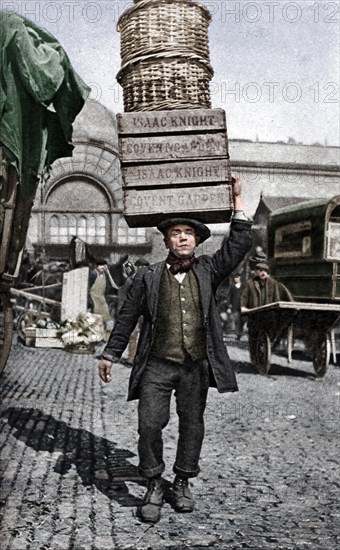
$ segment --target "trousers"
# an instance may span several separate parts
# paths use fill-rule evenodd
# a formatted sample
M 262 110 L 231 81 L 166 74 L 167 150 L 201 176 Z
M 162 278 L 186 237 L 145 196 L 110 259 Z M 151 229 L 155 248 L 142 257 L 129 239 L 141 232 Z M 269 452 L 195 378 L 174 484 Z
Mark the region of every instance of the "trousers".
M 199 464 L 199 459 L 204 436 L 204 413 L 209 385 L 209 369 L 207 360 L 192 361 L 188 359 L 182 364 L 153 358 L 149 360 L 141 380 L 138 410 L 138 433 L 139 473 L 146 478 L 150 478 L 162 474 L 165 468 L 163 457 L 163 440 L 162 431 L 168 424 L 170 417 L 170 407 L 172 392 L 174 392 L 178 419 L 178 435 L 176 456 L 173 471 L 180 476 L 189 477 L 196 477 L 200 471 Z

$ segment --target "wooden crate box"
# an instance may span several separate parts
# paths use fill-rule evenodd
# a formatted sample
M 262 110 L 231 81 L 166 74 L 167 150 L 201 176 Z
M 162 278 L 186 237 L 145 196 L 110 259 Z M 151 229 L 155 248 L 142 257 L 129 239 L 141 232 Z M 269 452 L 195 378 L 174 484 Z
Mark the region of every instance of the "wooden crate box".
M 228 222 L 232 211 L 232 196 L 230 182 L 230 167 L 225 112 L 221 109 L 189 110 L 159 111 L 124 113 L 117 116 L 120 155 L 124 185 L 124 215 L 129 227 L 157 225 L 161 220 L 170 216 L 192 216 L 206 223 Z
M 30 347 L 41 348 L 57 348 L 64 349 L 64 344 L 60 337 L 61 333 L 60 329 L 52 328 L 42 328 L 28 327 L 25 331 L 25 341 L 26 345 Z

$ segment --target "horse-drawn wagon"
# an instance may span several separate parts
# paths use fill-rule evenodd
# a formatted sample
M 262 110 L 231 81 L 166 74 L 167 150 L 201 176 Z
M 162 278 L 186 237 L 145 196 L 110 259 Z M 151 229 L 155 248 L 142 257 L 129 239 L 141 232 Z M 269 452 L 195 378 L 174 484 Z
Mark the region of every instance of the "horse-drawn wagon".
M 273 276 L 287 286 L 294 298 L 293 302 L 278 302 L 252 309 L 248 312 L 249 342 L 251 360 L 261 374 L 268 374 L 271 364 L 271 351 L 283 337 L 287 339 L 288 358 L 291 362 L 293 341 L 302 339 L 307 352 L 311 355 L 316 375 L 320 377 L 325 375 L 329 364 L 331 349 L 335 357 L 335 329 L 339 326 L 340 312 L 340 195 L 333 198 L 307 202 L 276 211 L 270 216 L 268 224 L 268 258 Z
M 58 158 L 72 155 L 72 123 L 84 105 L 89 89 L 73 70 L 66 53 L 55 38 L 49 33 L 32 22 L 14 13 L 0 11 L 0 38 L 2 62 L 1 66 L 0 107 L 2 116 L 0 142 L 0 372 L 4 369 L 11 347 L 13 328 L 13 315 L 10 297 L 10 291 L 18 277 L 32 207 L 40 175 Z

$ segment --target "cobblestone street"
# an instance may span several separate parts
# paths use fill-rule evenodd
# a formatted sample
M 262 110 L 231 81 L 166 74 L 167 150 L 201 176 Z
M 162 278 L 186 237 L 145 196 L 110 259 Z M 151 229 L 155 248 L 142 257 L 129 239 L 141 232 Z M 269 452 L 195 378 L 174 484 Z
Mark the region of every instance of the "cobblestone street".
M 165 431 L 166 499 L 160 522 L 151 526 L 140 522 L 135 512 L 145 492 L 145 482 L 137 475 L 137 402 L 126 403 L 127 386 L 130 369 L 122 364 L 114 372 L 113 383 L 106 386 L 98 379 L 95 356 L 69 354 L 62 350 L 26 348 L 19 343 L 14 345 L 7 367 L 1 379 L 1 550 L 69 550 L 187 549 L 196 548 L 271 550 L 334 550 L 339 547 L 339 509 L 337 505 L 339 485 L 339 417 L 340 367 L 332 364 L 323 380 L 315 377 L 311 361 L 300 352 L 295 351 L 293 364 L 288 367 L 286 356 L 278 353 L 273 356 L 269 377 L 260 376 L 250 364 L 246 341 L 237 343 L 230 337 L 229 352 L 238 373 L 239 393 L 219 395 L 216 390 L 210 389 L 206 414 L 206 432 L 201 461 L 201 475 L 191 483 L 197 509 L 191 514 L 176 514 L 172 508 L 170 488 L 176 440 L 177 425 L 174 407 L 171 422 Z

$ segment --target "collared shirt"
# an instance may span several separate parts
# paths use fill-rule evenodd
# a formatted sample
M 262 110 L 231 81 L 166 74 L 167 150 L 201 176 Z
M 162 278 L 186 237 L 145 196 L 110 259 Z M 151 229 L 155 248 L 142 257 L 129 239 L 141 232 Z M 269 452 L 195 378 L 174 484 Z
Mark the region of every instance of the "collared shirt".
M 174 275 L 174 277 L 179 281 L 177 282 L 182 283 L 186 275 L 186 272 L 181 272 L 180 274 L 180 272 Z M 170 264 L 166 264 L 167 268 L 170 269 Z

